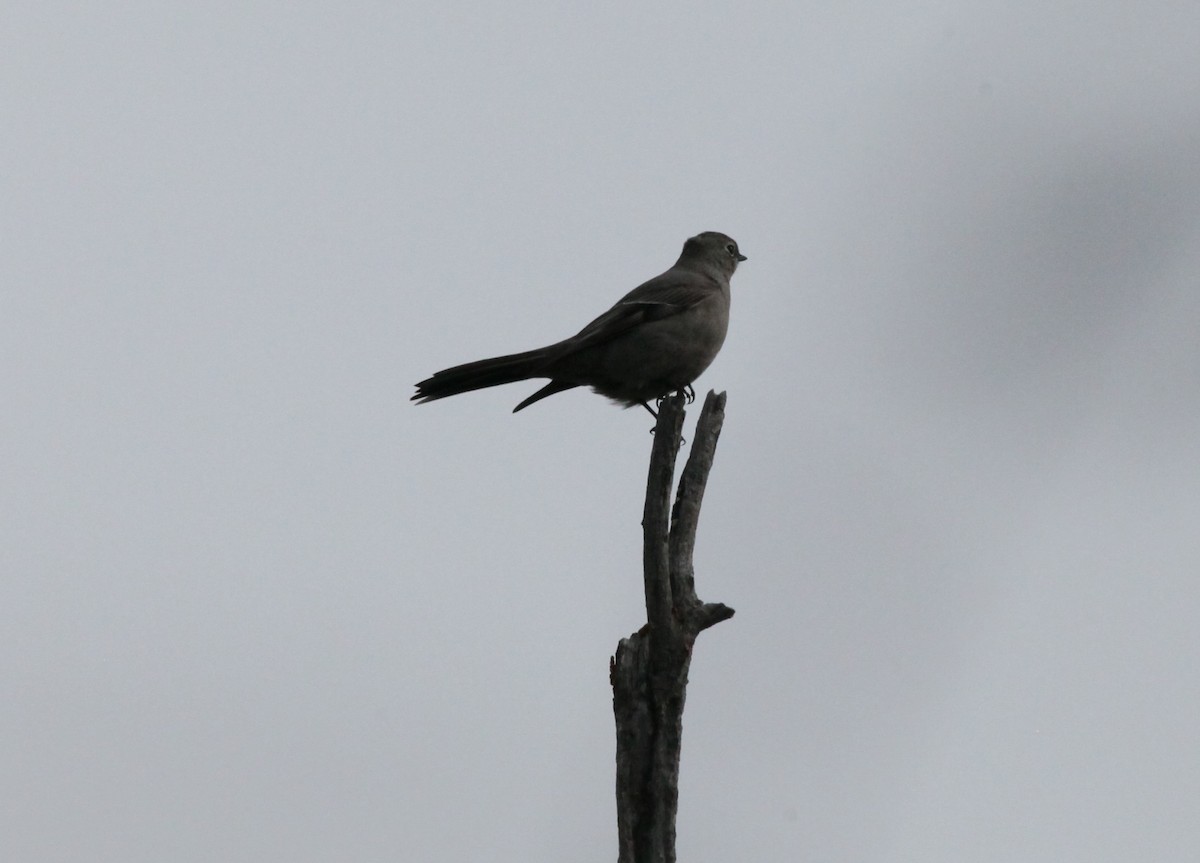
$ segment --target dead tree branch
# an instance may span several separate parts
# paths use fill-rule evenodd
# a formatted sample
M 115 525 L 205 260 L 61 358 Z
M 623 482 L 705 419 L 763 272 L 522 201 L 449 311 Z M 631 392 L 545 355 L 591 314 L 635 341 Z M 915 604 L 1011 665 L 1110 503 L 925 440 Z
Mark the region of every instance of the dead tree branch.
M 619 863 L 673 863 L 683 714 L 688 671 L 695 638 L 701 631 L 733 616 L 734 610 L 720 603 L 702 603 L 695 593 L 693 555 L 701 503 L 724 417 L 725 394 L 708 393 L 697 424 L 693 445 L 678 486 L 674 507 L 670 507 L 671 489 L 684 415 L 682 394 L 661 401 L 650 463 L 643 521 L 644 584 L 648 624 L 620 642 L 609 666 L 617 735 L 617 805 L 619 840 Z

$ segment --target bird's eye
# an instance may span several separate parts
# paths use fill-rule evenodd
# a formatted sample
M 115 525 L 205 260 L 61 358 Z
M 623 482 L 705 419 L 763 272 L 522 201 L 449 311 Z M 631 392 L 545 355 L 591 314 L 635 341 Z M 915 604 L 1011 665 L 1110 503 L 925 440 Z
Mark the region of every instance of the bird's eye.
M 736 245 L 732 243 L 726 245 L 726 250 L 731 256 L 736 257 L 738 253 Z

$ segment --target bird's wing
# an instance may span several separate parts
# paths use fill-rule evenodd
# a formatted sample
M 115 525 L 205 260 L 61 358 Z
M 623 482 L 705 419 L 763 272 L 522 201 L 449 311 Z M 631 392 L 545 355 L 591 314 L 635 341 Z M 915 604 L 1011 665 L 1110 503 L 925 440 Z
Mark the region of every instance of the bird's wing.
M 660 320 L 683 312 L 712 295 L 717 289 L 693 274 L 668 271 L 632 290 L 611 308 L 584 327 L 578 334 L 554 346 L 550 351 L 557 357 L 608 342 L 645 322 Z

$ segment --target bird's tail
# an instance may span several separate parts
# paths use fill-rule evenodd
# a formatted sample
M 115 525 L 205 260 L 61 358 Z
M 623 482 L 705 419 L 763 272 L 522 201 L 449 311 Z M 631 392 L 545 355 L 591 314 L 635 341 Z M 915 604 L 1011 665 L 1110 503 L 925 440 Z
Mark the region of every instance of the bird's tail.
M 410 400 L 422 403 L 462 393 L 546 375 L 543 371 L 547 357 L 547 348 L 476 361 L 440 371 L 416 385 L 416 392 Z

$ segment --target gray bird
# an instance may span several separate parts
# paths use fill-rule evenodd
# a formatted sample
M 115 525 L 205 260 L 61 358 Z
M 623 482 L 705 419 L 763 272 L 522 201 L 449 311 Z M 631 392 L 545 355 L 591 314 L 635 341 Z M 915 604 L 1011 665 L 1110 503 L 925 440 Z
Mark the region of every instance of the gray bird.
M 705 232 L 687 240 L 678 261 L 670 269 L 630 291 L 611 308 L 568 339 L 535 350 L 473 362 L 440 371 L 417 384 L 413 401 L 423 403 L 465 392 L 533 378 L 548 378 L 550 382 L 514 407 L 514 413 L 548 396 L 582 385 L 627 407 L 641 405 L 654 414 L 648 402 L 680 389 L 693 396 L 690 385 L 712 362 L 726 338 L 730 303 L 730 279 L 740 262 L 747 260 L 730 237 L 720 232 Z

